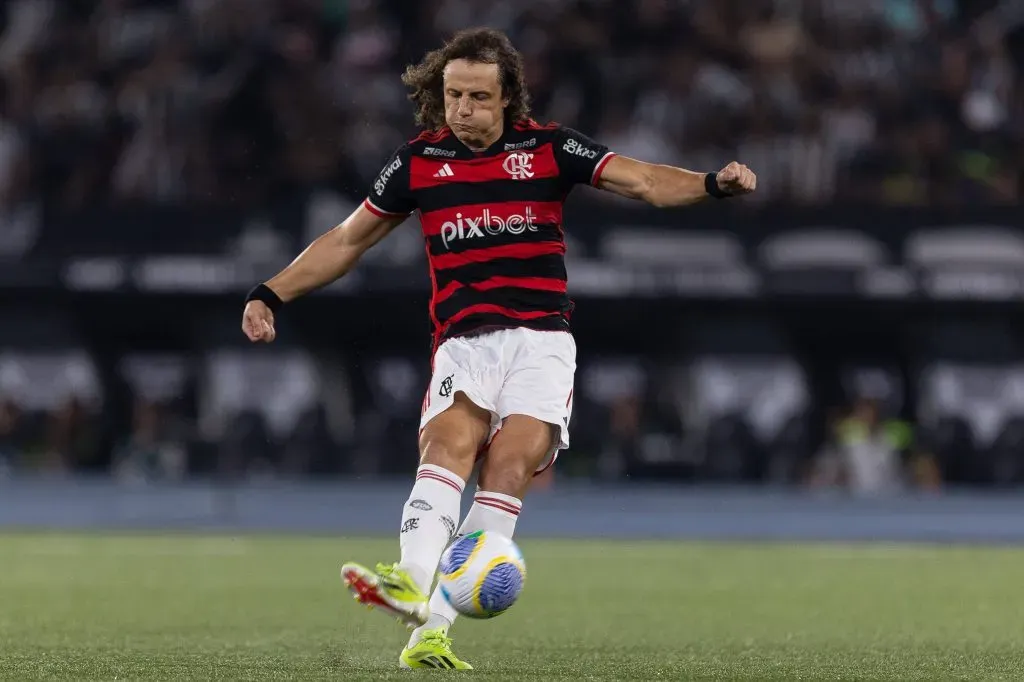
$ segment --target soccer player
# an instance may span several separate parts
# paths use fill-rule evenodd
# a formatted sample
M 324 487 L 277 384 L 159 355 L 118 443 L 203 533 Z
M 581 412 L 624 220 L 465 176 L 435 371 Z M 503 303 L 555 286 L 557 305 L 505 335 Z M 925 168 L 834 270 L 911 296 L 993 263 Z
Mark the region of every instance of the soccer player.
M 387 161 L 364 202 L 345 221 L 320 237 L 278 275 L 254 288 L 247 298 L 241 327 L 252 342 L 274 341 L 276 311 L 284 304 L 344 276 L 366 251 L 417 211 L 428 253 L 432 295 L 429 312 L 433 327 L 432 378 L 423 402 L 419 443 L 420 462 L 412 490 L 401 512 L 399 562 L 368 569 L 353 563 L 342 566 L 342 577 L 359 602 L 379 608 L 415 630 L 399 658 L 402 668 L 470 669 L 452 653 L 448 631 L 457 614 L 437 590 L 428 597 L 441 554 L 454 536 L 482 529 L 512 537 L 530 479 L 553 463 L 559 450 L 567 447 L 577 353 L 569 322 L 573 304 L 567 296 L 562 213 L 564 200 L 575 185 L 586 184 L 660 207 L 685 206 L 711 197 L 722 198 L 754 191 L 757 177 L 746 166 L 733 162 L 717 173 L 702 173 L 620 157 L 580 132 L 555 124 L 542 125 L 531 119 L 521 57 L 504 34 L 487 28 L 462 31 L 403 74 L 423 134 L 400 147 Z M 459 526 L 460 504 L 466 482 L 479 458 L 478 486 L 471 509 Z

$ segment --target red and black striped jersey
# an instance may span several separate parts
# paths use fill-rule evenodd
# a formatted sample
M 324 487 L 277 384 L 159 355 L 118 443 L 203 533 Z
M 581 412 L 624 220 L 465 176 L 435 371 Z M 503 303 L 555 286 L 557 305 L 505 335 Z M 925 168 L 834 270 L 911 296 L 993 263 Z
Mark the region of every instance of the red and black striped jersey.
M 474 152 L 461 143 L 449 128 L 427 132 L 400 147 L 385 164 L 363 205 L 378 216 L 405 216 L 418 211 L 427 251 L 432 288 L 430 311 L 435 347 L 444 339 L 484 328 L 525 327 L 541 330 L 568 330 L 573 304 L 568 296 L 562 212 L 565 199 L 576 184 L 595 184 L 613 152 L 577 131 L 555 124 L 540 125 L 531 120 L 507 127 L 500 139 L 484 152 Z

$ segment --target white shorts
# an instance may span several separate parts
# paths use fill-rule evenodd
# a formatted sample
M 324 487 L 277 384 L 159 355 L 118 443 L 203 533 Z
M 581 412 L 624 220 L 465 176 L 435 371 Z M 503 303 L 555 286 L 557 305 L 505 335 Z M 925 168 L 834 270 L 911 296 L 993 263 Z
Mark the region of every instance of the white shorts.
M 429 421 L 453 404 L 456 392 L 463 392 L 472 402 L 492 413 L 488 445 L 500 429 L 505 418 L 514 414 L 526 415 L 560 427 L 560 441 L 538 470 L 543 471 L 553 463 L 558 451 L 569 446 L 568 426 L 572 410 L 574 377 L 576 366 L 576 345 L 571 333 L 558 331 L 539 331 L 523 328 L 511 328 L 452 338 L 443 342 L 434 355 L 432 380 L 424 400 L 420 429 L 424 428 Z

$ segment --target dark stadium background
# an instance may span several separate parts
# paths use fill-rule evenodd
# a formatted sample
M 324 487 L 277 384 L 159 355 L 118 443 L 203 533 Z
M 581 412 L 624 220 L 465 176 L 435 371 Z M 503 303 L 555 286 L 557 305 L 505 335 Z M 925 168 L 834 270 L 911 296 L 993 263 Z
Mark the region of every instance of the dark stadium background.
M 344 282 L 287 307 L 273 347 L 249 346 L 239 329 L 243 294 L 355 208 L 388 154 L 414 131 L 400 80 L 402 67 L 460 27 L 483 24 L 506 30 L 525 56 L 535 117 L 574 126 L 625 155 L 706 171 L 738 158 L 760 174 L 756 196 L 660 213 L 583 189 L 572 197 L 566 218 L 579 360 L 572 447 L 542 484 L 557 489 L 588 478 L 628 486 L 652 478 L 682 495 L 712 483 L 790 490 L 836 488 L 870 496 L 971 487 L 978 493 L 1019 485 L 1024 477 L 1024 236 L 1020 203 L 1024 186 L 1024 6 L 1011 0 L 719 0 L 558 1 L 128 0 L 113 2 L 31 0 L 5 3 L 0 28 L 0 442 L 0 504 L 41 481 L 98 479 L 163 487 L 189 480 L 235 485 L 279 480 L 406 480 L 416 465 L 415 437 L 429 354 L 425 258 L 415 219 L 398 229 Z M 63 483 L 32 499 L 70 505 L 84 484 Z M 0 514 L 22 519 L 16 504 Z
M 0 3 L 0 680 L 406 680 L 396 663 L 407 636 L 392 620 L 358 609 L 337 577 L 342 562 L 394 561 L 417 456 L 416 431 L 429 365 L 428 279 L 420 228 L 412 218 L 370 253 L 350 277 L 281 311 L 274 345 L 249 345 L 240 329 L 244 295 L 358 206 L 391 152 L 414 133 L 401 70 L 458 29 L 486 25 L 504 30 L 524 55 L 536 119 L 570 125 L 624 155 L 709 172 L 737 159 L 759 173 L 755 195 L 661 213 L 581 187 L 566 206 L 569 288 L 579 357 L 570 448 L 527 495 L 514 532 L 530 573 L 519 603 L 499 619 L 456 622 L 454 651 L 489 680 L 1020 680 L 1024 550 L 1024 0 L 7 0 Z

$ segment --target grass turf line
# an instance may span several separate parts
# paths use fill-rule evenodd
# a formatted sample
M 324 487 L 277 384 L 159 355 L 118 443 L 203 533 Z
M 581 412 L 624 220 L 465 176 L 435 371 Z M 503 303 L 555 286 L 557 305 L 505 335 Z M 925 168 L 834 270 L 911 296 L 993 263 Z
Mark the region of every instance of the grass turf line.
M 456 654 L 477 666 L 472 676 L 498 680 L 859 679 L 883 680 L 1014 679 L 1024 678 L 1024 626 L 1019 614 L 1024 590 L 1024 551 L 1006 548 L 881 545 L 761 545 L 523 539 L 529 579 L 522 599 L 509 613 L 488 622 L 459 621 L 453 630 Z M 337 577 L 344 560 L 394 560 L 398 549 L 395 539 L 29 534 L 0 535 L 0 680 L 162 680 L 181 679 L 408 680 L 410 673 L 395 669 L 407 632 L 380 614 L 369 613 L 350 600 Z

